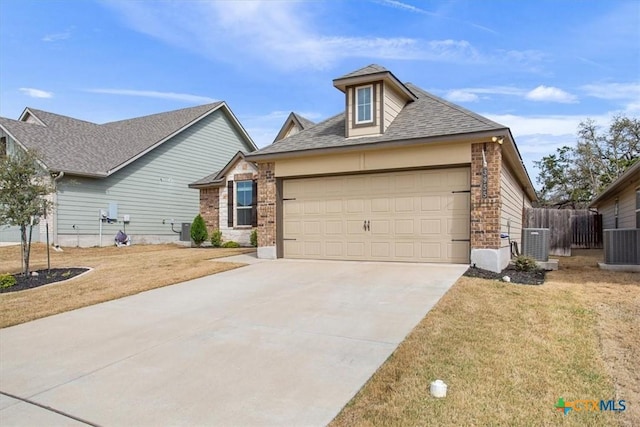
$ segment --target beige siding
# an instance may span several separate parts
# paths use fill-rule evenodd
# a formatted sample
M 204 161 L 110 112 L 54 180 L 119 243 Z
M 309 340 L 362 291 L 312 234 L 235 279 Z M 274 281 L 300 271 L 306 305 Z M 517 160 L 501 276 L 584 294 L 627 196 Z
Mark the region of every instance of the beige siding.
M 501 233 L 509 234 L 511 241 L 516 241 L 520 245 L 522 227 L 523 207 L 530 207 L 531 203 L 525 193 L 517 182 L 512 173 L 506 165 L 504 165 L 501 172 Z M 501 246 L 509 246 L 509 239 L 501 239 Z
M 636 228 L 636 192 L 640 187 L 637 188 L 633 185 L 629 185 L 620 192 L 598 205 L 598 212 L 603 215 L 603 229 L 612 229 L 616 228 L 615 221 L 615 205 L 617 199 L 618 201 L 618 224 L 617 228 Z
M 405 105 L 405 101 L 398 92 L 389 85 L 385 83 L 384 90 L 384 131 L 386 131 L 389 126 L 393 121 Z
M 470 143 L 463 142 L 461 143 L 451 143 L 435 144 L 362 152 L 358 152 L 290 159 L 277 160 L 275 173 L 277 177 L 300 176 L 322 174 L 331 174 L 395 169 L 470 164 L 471 160 L 471 152 Z

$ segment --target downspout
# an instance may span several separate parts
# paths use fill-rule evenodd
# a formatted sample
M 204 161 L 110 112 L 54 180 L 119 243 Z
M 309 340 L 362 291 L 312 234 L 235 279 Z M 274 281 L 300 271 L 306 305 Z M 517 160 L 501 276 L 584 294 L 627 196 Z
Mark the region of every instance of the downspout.
M 52 226 L 53 224 L 53 236 L 54 244 L 57 248 L 58 244 L 58 228 L 57 224 L 58 216 L 57 202 L 58 196 L 57 182 L 65 175 L 64 171 L 60 171 L 53 179 L 54 190 L 53 213 Z

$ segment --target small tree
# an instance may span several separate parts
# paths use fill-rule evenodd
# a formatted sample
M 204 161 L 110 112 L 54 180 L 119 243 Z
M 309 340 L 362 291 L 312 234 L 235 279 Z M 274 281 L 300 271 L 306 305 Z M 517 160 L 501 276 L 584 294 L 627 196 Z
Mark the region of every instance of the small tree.
M 191 226 L 190 234 L 191 232 L 191 238 L 198 247 L 205 241 L 208 239 L 208 233 L 206 227 L 205 221 L 199 213 L 195 218 Z
M 8 224 L 20 227 L 22 247 L 23 274 L 29 276 L 29 263 L 31 244 L 31 236 L 32 228 L 37 222 L 36 218 L 44 214 L 52 203 L 44 197 L 54 191 L 49 178 L 38 164 L 36 155 L 32 152 L 26 153 L 19 151 L 13 155 L 0 158 L 0 224 Z

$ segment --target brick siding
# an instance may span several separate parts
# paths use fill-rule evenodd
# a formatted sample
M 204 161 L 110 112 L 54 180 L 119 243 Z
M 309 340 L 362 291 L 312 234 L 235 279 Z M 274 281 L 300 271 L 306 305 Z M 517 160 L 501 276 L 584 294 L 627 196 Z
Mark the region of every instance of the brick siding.
M 276 180 L 274 172 L 275 167 L 275 163 L 260 163 L 258 166 L 258 221 L 257 230 L 258 240 L 258 247 L 272 247 L 276 246 Z
M 496 143 L 474 143 L 471 148 L 472 152 L 471 169 L 471 249 L 500 249 L 501 188 L 502 146 Z M 487 176 L 485 189 L 483 186 L 483 150 L 484 148 L 487 165 Z

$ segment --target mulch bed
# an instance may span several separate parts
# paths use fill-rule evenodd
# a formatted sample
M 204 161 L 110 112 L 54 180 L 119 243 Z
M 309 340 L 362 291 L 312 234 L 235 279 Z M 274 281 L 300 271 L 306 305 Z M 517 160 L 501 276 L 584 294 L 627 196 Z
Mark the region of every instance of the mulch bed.
M 56 269 L 45 270 L 36 270 L 37 275 L 25 276 L 21 274 L 15 274 L 16 284 L 8 288 L 0 288 L 0 293 L 7 293 L 30 289 L 49 284 L 70 279 L 89 270 L 88 268 L 54 268 Z
M 464 274 L 464 276 L 495 280 L 501 280 L 507 275 L 510 279 L 511 283 L 530 285 L 540 285 L 544 283 L 546 272 L 545 270 L 521 271 L 517 271 L 513 266 L 509 266 L 501 272 L 497 273 L 479 268 L 475 267 L 470 267 Z

